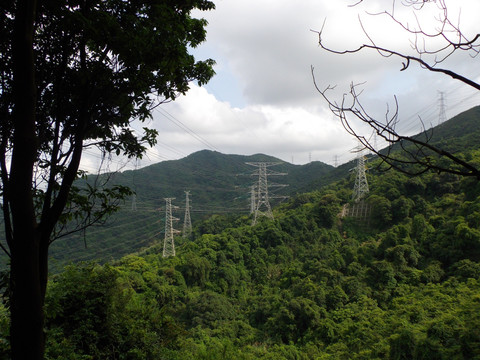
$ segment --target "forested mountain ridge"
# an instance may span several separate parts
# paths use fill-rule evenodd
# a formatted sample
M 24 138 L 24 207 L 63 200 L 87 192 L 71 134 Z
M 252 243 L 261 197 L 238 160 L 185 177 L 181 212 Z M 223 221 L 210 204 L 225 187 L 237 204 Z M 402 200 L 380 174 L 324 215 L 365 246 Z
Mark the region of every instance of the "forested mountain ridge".
M 289 195 L 316 190 L 333 182 L 348 178 L 355 163 L 351 161 L 336 168 L 320 162 L 314 162 L 304 165 L 294 165 L 266 155 L 260 154 L 248 156 L 224 154 L 215 151 L 203 150 L 179 160 L 167 161 L 136 170 L 114 174 L 111 183 L 126 185 L 136 192 L 136 213 L 131 212 L 131 203 L 126 203 L 123 210 L 104 227 L 87 231 L 85 239 L 88 247 L 86 248 L 82 237 L 78 235 L 61 243 L 53 244 L 53 263 L 58 268 L 68 260 L 77 259 L 114 259 L 163 239 L 164 197 L 174 197 L 173 204 L 180 207 L 173 215 L 181 220 L 175 225 L 177 229 L 182 229 L 185 190 L 190 190 L 192 209 L 191 215 L 193 221 L 215 214 L 225 214 L 248 213 L 250 200 L 250 186 L 258 181 L 258 175 L 253 175 L 258 168 L 245 164 L 249 162 L 267 162 L 280 164 L 268 168 L 273 172 L 286 173 L 286 176 L 272 176 L 268 178 L 269 183 L 284 184 L 288 187 L 272 188 L 273 195 Z M 461 152 L 467 160 L 474 155 L 480 133 L 480 107 L 475 107 L 418 136 L 424 138 L 429 137 L 432 144 L 438 145 L 456 153 Z M 276 205 L 279 201 L 272 200 L 272 205 Z
M 273 188 L 271 195 L 287 196 L 306 189 L 311 190 L 316 188 L 308 185 L 330 172 L 333 167 L 317 161 L 304 165 L 294 165 L 270 156 L 259 154 L 248 156 L 223 154 L 215 151 L 203 150 L 179 160 L 166 161 L 135 170 L 91 176 L 86 179 L 92 184 L 102 184 L 107 177 L 106 187 L 121 185 L 129 187 L 136 194 L 135 198 L 121 205 L 120 211 L 109 218 L 106 223 L 96 226 L 54 242 L 50 249 L 50 269 L 55 273 L 71 261 L 89 260 L 106 261 L 116 259 L 162 240 L 164 236 L 165 198 L 169 197 L 173 198 L 174 216 L 180 219 L 174 226 L 181 230 L 185 206 L 185 190 L 190 191 L 191 217 L 193 222 L 214 214 L 245 214 L 249 213 L 250 197 L 250 186 L 258 182 L 258 167 L 250 166 L 246 162 L 266 162 L 279 164 L 268 168 L 274 172 L 287 174 L 283 176 L 271 176 L 267 181 L 288 186 Z M 3 257 L 2 268 L 6 267 L 7 257 Z M 272 197 L 272 205 L 280 203 Z
M 414 138 L 425 142 L 456 155 L 460 154 L 460 158 L 469 161 L 474 158 L 478 152 L 478 140 L 480 137 L 480 106 L 476 106 L 453 117 L 441 124 L 429 128 L 413 137 Z M 324 185 L 347 177 L 349 172 L 356 166 L 354 159 L 333 169 L 329 172 L 320 181 L 309 184 L 311 188 L 319 188 Z M 394 144 L 391 149 L 385 148 L 379 151 L 384 154 L 390 151 L 401 151 L 400 144 Z M 367 155 L 368 160 L 377 158 L 372 155 Z
M 163 258 L 160 244 L 107 265 L 88 264 L 72 266 L 52 279 L 49 285 L 47 304 L 48 359 L 82 359 L 86 358 L 125 359 L 350 359 L 480 359 L 480 186 L 478 181 L 445 174 L 426 173 L 418 177 L 410 177 L 392 170 L 384 172 L 374 160 L 367 175 L 371 189 L 367 199 L 372 214 L 364 220 L 338 217 L 341 207 L 351 199 L 355 174 L 316 191 L 297 195 L 274 209 L 275 220 L 264 218 L 253 228 L 248 215 L 230 216 L 216 215 L 198 223 L 191 239 L 176 238 L 178 256 Z
M 314 162 L 304 165 L 293 165 L 272 157 L 260 154 L 249 156 L 223 154 L 213 151 L 203 150 L 179 160 L 163 162 L 139 169 L 113 174 L 109 185 L 118 184 L 127 186 L 136 192 L 136 212 L 132 212 L 133 200 L 122 205 L 122 210 L 101 227 L 92 227 L 87 231 L 53 243 L 51 247 L 51 270 L 57 271 L 70 261 L 94 259 L 103 261 L 115 259 L 150 245 L 163 239 L 164 219 L 164 197 L 175 197 L 173 204 L 180 207 L 173 215 L 181 220 L 174 226 L 181 230 L 183 218 L 184 190 L 190 190 L 192 209 L 191 215 L 193 220 L 204 218 L 213 213 L 247 213 L 249 208 L 249 188 L 257 179 L 253 173 L 257 169 L 244 163 L 249 162 L 281 162 L 269 169 L 289 175 L 269 177 L 269 181 L 288 185 L 276 194 L 283 195 L 312 191 L 328 184 L 348 177 L 350 170 L 355 167 L 353 160 L 336 168 L 319 162 Z M 473 157 L 480 134 L 480 106 L 460 114 L 419 137 L 431 136 L 431 141 L 454 150 L 463 151 L 467 159 Z M 6 264 L 7 260 L 4 256 L 2 263 Z
M 194 193 L 198 204 L 205 204 L 206 206 L 219 205 L 223 207 L 239 196 L 243 199 L 244 207 L 248 208 L 249 187 L 259 178 L 254 175 L 257 168 L 246 164 L 249 162 L 256 162 L 279 163 L 269 168 L 274 172 L 285 173 L 285 176 L 269 178 L 271 180 L 288 186 L 282 194 L 287 195 L 296 193 L 300 189 L 308 187 L 309 183 L 330 171 L 334 167 L 320 162 L 313 162 L 306 165 L 294 165 L 267 155 L 259 154 L 249 156 L 228 154 L 223 154 L 216 151 L 203 150 L 192 154 L 182 159 L 161 162 L 136 170 L 132 170 L 114 174 L 111 180 L 112 183 L 125 185 L 134 188 L 139 202 L 162 202 L 164 197 L 175 197 L 179 199 L 184 199 L 184 190 L 189 190 Z M 232 196 L 233 191 L 237 193 Z
M 215 213 L 222 214 L 249 213 L 250 186 L 258 180 L 258 175 L 254 175 L 256 168 L 245 163 L 250 162 L 263 162 L 280 163 L 268 169 L 275 172 L 288 174 L 284 176 L 270 176 L 269 182 L 288 185 L 282 188 L 276 188 L 274 195 L 289 195 L 316 190 L 335 181 L 348 178 L 351 169 L 355 167 L 355 163 L 351 161 L 336 168 L 320 162 L 314 162 L 304 165 L 294 165 L 270 156 L 260 154 L 248 156 L 224 154 L 215 151 L 203 150 L 179 160 L 166 161 L 135 170 L 103 175 L 110 177 L 108 185 L 118 184 L 130 187 L 136 194 L 135 203 L 136 211 L 132 211 L 133 200 L 122 205 L 122 210 L 100 227 L 92 227 L 84 233 L 80 233 L 53 243 L 51 247 L 51 268 L 55 273 L 70 261 L 87 260 L 112 260 L 163 240 L 164 218 L 164 197 L 174 197 L 173 204 L 179 207 L 173 214 L 181 220 L 174 225 L 178 229 L 182 228 L 185 197 L 184 191 L 189 189 L 192 208 L 191 215 L 193 221 L 205 218 Z M 420 136 L 430 136 L 432 143 L 442 145 L 471 157 L 480 136 L 480 107 L 476 107 L 453 118 Z M 95 175 L 89 181 L 95 182 Z M 279 203 L 272 200 L 272 205 Z

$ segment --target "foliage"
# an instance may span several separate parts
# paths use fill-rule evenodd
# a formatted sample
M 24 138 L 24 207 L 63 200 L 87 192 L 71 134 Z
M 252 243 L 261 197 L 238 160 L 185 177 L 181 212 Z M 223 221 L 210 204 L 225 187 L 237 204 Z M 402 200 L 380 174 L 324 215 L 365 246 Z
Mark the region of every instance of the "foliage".
M 0 117 L 0 187 L 6 244 L 0 244 L 1 249 L 10 257 L 11 295 L 10 299 L 11 325 L 10 338 L 13 359 L 43 359 L 45 344 L 43 311 L 48 275 L 48 253 L 51 242 L 70 233 L 83 230 L 117 210 L 117 200 L 123 200 L 132 193 L 123 186 L 98 189 L 90 184 L 79 186 L 73 183 L 84 174 L 79 168 L 84 149 L 96 148 L 99 153 L 134 158 L 142 157 L 148 147 L 155 144 L 157 131 L 147 126 L 137 133 L 130 125 L 136 120 L 140 124 L 151 118 L 151 111 L 165 101 L 170 101 L 187 92 L 193 80 L 204 85 L 213 75 L 213 60 L 196 61 L 190 50 L 206 40 L 205 20 L 192 17 L 192 11 L 214 9 L 214 3 L 206 0 L 175 2 L 165 0 L 128 2 L 115 0 L 71 1 L 58 1 L 6 0 L 0 4 Z
M 160 244 L 105 265 L 85 264 L 72 265 L 50 280 L 46 307 L 48 335 L 47 354 L 49 358 L 82 359 L 104 358 L 109 359 L 187 358 L 212 359 L 480 359 L 480 262 L 478 250 L 480 227 L 480 189 L 468 187 L 462 179 L 429 174 L 412 179 L 403 174 L 380 171 L 373 167 L 369 173 L 370 189 L 369 201 L 374 208 L 373 218 L 363 224 L 354 219 L 338 217 L 345 192 L 345 181 L 334 183 L 324 189 L 296 196 L 274 209 L 275 221 L 264 218 L 253 228 L 247 217 L 214 216 L 196 225 L 193 238 L 188 240 L 177 238 L 177 257 L 163 258 Z
M 51 281 L 47 301 L 47 325 L 49 332 L 46 359 L 66 358 L 85 359 L 90 358 L 113 359 L 135 359 L 160 358 L 176 347 L 177 339 L 182 332 L 181 328 L 167 315 L 164 309 L 158 307 L 153 298 L 138 295 L 130 284 L 119 277 L 120 271 L 107 265 L 102 267 L 87 263 L 75 267 L 71 266 Z

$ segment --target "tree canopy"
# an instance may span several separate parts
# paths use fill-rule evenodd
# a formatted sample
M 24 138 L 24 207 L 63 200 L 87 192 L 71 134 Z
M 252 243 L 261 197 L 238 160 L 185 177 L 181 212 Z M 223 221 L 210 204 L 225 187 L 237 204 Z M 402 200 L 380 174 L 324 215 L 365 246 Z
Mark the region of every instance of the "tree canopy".
M 115 210 L 115 201 L 130 193 L 124 186 L 111 189 L 83 188 L 73 186 L 73 182 L 82 174 L 78 169 L 85 148 L 96 147 L 102 153 L 112 153 L 129 157 L 141 157 L 147 146 L 155 144 L 156 131 L 145 126 L 141 134 L 136 133 L 130 125 L 135 120 L 142 122 L 148 119 L 153 108 L 186 92 L 192 80 L 204 85 L 213 75 L 213 60 L 197 61 L 188 51 L 205 40 L 205 20 L 191 17 L 192 9 L 209 10 L 214 8 L 212 1 L 136 1 L 102 0 L 56 1 L 8 0 L 1 3 L 0 86 L 0 160 L 1 190 L 7 245 L 3 249 L 11 257 L 12 297 L 11 301 L 12 323 L 12 346 L 14 358 L 42 358 L 42 311 L 47 275 L 48 248 L 51 241 L 65 233 L 84 228 Z M 25 352 L 31 350 L 35 353 L 34 357 Z

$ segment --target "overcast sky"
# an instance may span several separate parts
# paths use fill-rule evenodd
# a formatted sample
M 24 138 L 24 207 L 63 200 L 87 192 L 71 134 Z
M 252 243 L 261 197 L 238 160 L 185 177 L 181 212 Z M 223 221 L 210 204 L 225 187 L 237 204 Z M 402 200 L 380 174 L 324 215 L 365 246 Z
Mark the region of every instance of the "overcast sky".
M 413 133 L 421 130 L 420 118 L 428 125 L 438 123 L 440 91 L 444 93 L 447 119 L 480 103 L 480 98 L 475 91 L 442 75 L 432 74 L 413 65 L 405 71 L 400 71 L 402 64 L 399 58 L 385 58 L 372 51 L 364 51 L 355 55 L 336 55 L 328 53 L 318 46 L 318 33 L 324 23 L 323 36 L 327 45 L 338 50 L 350 49 L 368 41 L 359 24 L 359 17 L 372 39 L 379 45 L 409 52 L 409 38 L 386 16 L 374 16 L 367 14 L 384 10 L 379 4 L 391 7 L 392 2 L 387 0 L 365 0 L 359 6 L 351 7 L 355 0 L 216 0 L 216 11 L 194 13 L 208 20 L 207 41 L 193 52 L 198 59 L 213 58 L 216 62 L 216 76 L 205 86 L 200 88 L 193 83 L 189 92 L 172 103 L 162 105 L 154 112 L 152 125 L 160 132 L 159 142 L 137 166 L 143 166 L 164 160 L 178 159 L 202 149 L 216 150 L 223 153 L 249 155 L 261 152 L 298 165 L 318 160 L 332 165 L 348 161 L 356 156 L 350 152 L 356 145 L 354 139 L 346 133 L 314 88 L 311 72 L 312 65 L 318 85 L 323 88 L 329 85 L 337 86 L 336 96 L 340 102 L 342 93 L 347 92 L 351 83 L 364 83 L 362 98 L 370 113 L 383 117 L 388 104 L 392 105 L 393 96 L 397 95 L 401 122 L 406 132 Z M 449 13 L 467 33 L 478 32 L 479 0 L 454 0 L 455 8 L 449 7 Z M 473 58 L 466 54 L 452 58 L 445 65 L 478 81 L 480 76 L 479 57 Z M 421 15 L 422 25 L 426 28 L 431 25 L 431 13 Z M 410 12 L 397 10 L 396 14 L 412 23 Z

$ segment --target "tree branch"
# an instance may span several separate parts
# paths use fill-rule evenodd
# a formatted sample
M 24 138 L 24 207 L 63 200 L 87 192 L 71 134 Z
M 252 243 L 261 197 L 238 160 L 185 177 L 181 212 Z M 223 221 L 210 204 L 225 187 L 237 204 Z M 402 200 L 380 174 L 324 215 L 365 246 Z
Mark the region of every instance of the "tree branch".
M 350 91 L 351 104 L 346 103 L 348 95 L 344 94 L 341 104 L 335 103 L 327 93 L 335 87 L 328 86 L 324 90 L 320 89 L 316 81 L 313 66 L 311 72 L 315 88 L 326 101 L 330 109 L 340 120 L 346 131 L 360 141 L 364 148 L 370 150 L 391 167 L 410 175 L 418 175 L 429 170 L 449 173 L 462 176 L 475 177 L 480 180 L 480 170 L 451 153 L 435 146 L 430 143 L 431 137 L 426 134 L 425 140 L 421 140 L 416 137 L 400 135 L 395 129 L 398 119 L 398 103 L 395 96 L 395 110 L 392 115 L 388 115 L 388 109 L 385 124 L 369 116 L 360 102 L 359 95 L 356 90 L 356 85 L 351 84 Z M 383 150 L 377 150 L 366 137 L 357 133 L 352 125 L 352 121 L 348 118 L 348 114 L 368 125 L 372 128 L 374 132 L 389 144 L 387 148 Z M 433 154 L 449 159 L 461 168 L 448 167 L 440 166 L 433 162 Z M 404 154 L 408 155 L 410 159 L 403 159 L 398 155 L 392 153 L 394 144 L 399 144 Z M 404 168 L 403 165 L 420 165 L 421 168 L 417 170 L 415 167 Z M 414 145 L 413 150 L 406 145 Z M 432 153 L 427 153 L 426 149 Z

